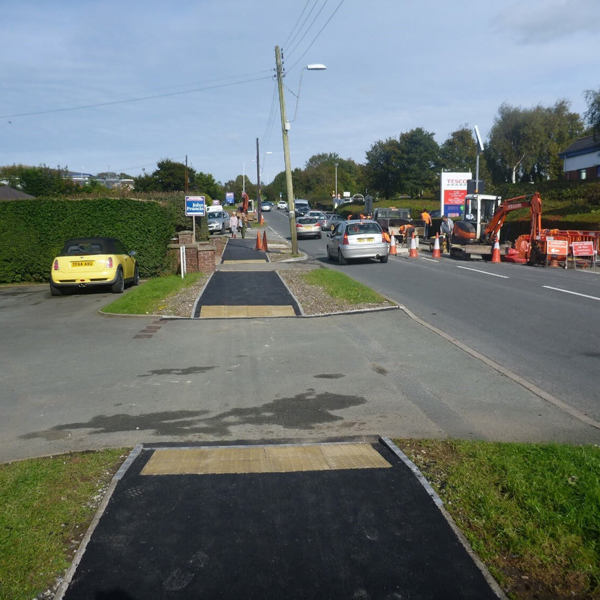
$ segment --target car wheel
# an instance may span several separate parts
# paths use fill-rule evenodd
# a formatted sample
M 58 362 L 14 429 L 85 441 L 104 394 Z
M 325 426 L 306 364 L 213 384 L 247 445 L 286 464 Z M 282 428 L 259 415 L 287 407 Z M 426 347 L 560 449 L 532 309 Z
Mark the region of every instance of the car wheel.
M 321 239 L 322 238 L 322 234 L 320 232 L 317 236 L 318 239 Z
M 139 279 L 140 281 L 139 273 L 139 269 L 137 265 L 137 263 L 134 270 L 133 285 L 135 286 L 139 285 Z
M 51 283 L 50 284 L 50 291 L 52 296 L 61 296 L 63 295 L 63 291 L 62 289 L 55 286 Z
M 386 254 L 385 256 L 381 256 L 380 258 L 380 262 L 383 263 L 387 263 L 388 261 L 388 255 Z
M 117 276 L 115 281 L 111 286 L 111 291 L 114 293 L 122 293 L 124 290 L 124 283 L 123 272 L 120 266 L 117 272 Z
M 338 248 L 337 261 L 339 265 L 343 265 L 347 264 L 347 262 L 342 253 Z

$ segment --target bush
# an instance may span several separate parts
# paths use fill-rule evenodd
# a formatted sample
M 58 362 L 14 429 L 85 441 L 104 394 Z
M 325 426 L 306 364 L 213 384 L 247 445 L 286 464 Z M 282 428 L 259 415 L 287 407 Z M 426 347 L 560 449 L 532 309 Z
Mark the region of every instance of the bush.
M 166 252 L 169 241 L 175 230 L 175 216 L 172 209 L 153 202 L 144 202 L 128 199 L 103 198 L 91 200 L 25 200 L 0 203 L 0 282 L 48 281 L 52 259 L 61 249 L 66 239 L 77 237 L 99 236 L 119 238 L 128 248 L 136 251 L 141 275 L 145 277 L 152 276 L 162 271 L 166 265 Z

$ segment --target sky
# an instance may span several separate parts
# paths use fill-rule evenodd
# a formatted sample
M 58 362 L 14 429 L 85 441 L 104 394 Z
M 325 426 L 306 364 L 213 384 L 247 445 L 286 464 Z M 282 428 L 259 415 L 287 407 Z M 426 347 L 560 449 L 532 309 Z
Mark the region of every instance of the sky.
M 162 158 L 185 163 L 223 183 L 244 173 L 256 183 L 256 141 L 258 137 L 261 180 L 268 184 L 284 167 L 280 110 L 275 73 L 275 46 L 281 47 L 284 58 L 284 90 L 292 168 L 303 168 L 312 155 L 331 152 L 363 164 L 372 145 L 421 126 L 441 144 L 458 128 L 478 126 L 485 142 L 502 103 L 518 107 L 551 106 L 563 99 L 582 116 L 586 109 L 584 90 L 600 90 L 600 0 L 454 0 L 181 0 L 177 2 L 148 0 L 0 0 L 0 166 L 16 164 L 57 166 L 92 174 L 107 171 L 124 172 L 134 176 L 153 172 Z M 327 70 L 306 70 L 307 64 L 325 64 Z

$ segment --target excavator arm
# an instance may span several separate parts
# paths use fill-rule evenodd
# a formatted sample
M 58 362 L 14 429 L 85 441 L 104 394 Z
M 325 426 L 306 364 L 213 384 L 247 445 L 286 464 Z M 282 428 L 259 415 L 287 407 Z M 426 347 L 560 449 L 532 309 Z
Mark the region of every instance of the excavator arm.
M 530 207 L 531 221 L 530 240 L 536 239 L 539 235 L 541 228 L 542 200 L 539 193 L 537 192 L 532 195 L 524 195 L 508 199 L 501 204 L 486 227 L 484 233 L 485 240 L 494 240 L 497 236 L 508 214 L 515 210 Z

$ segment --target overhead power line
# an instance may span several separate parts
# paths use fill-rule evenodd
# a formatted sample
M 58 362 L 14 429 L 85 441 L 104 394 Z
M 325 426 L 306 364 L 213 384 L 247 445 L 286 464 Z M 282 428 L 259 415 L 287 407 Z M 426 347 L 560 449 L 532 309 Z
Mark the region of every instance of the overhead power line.
M 301 20 L 304 13 L 310 1 L 311 0 L 306 0 L 306 2 L 297 20 L 289 34 L 288 37 L 283 45 L 283 47 L 287 47 L 288 43 L 290 43 L 297 34 L 297 30 L 296 29 Z
M 286 48 L 286 52 L 288 59 L 303 42 L 309 33 L 311 29 L 323 11 L 327 4 L 328 0 L 324 0 L 323 4 L 310 23 L 306 29 L 305 33 L 302 36 L 297 42 L 290 47 Z M 309 14 L 307 18 L 311 15 Z
M 236 86 L 268 79 L 272 79 L 272 75 L 252 78 L 231 82 L 200 87 L 174 92 L 170 92 L 117 100 L 94 103 L 83 105 L 18 113 L 0 115 L 0 119 L 21 117 L 80 110 L 130 103 L 189 94 L 227 87 Z
M 345 0 L 341 0 L 330 16 L 318 32 L 309 45 L 298 59 L 288 70 L 289 71 L 296 67 L 300 63 L 304 57 L 312 47 L 318 38 L 333 18 L 343 4 Z

